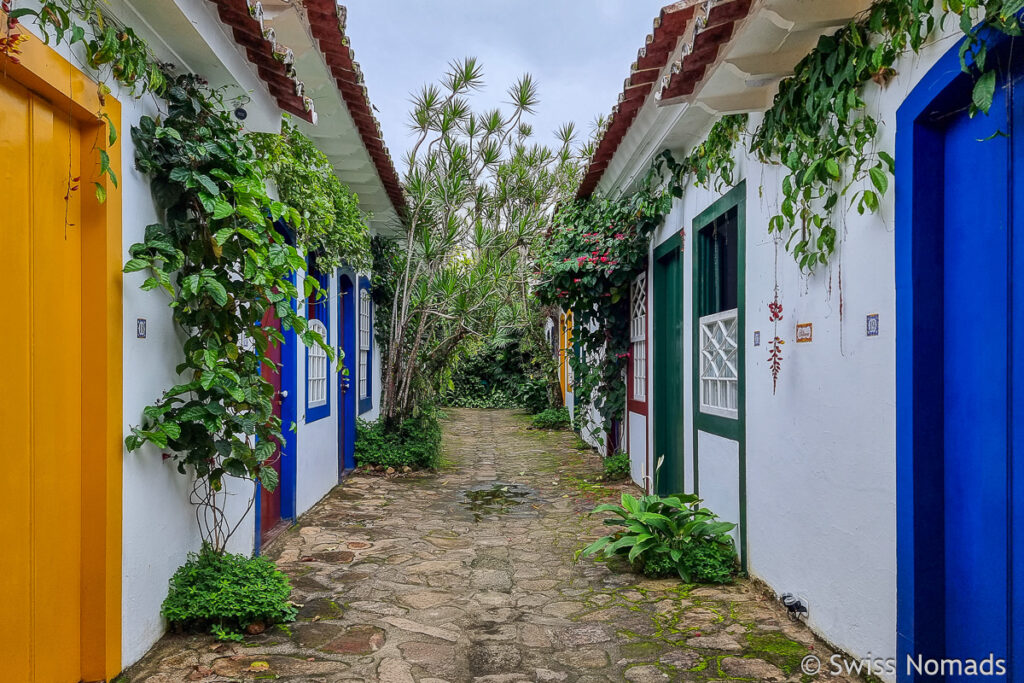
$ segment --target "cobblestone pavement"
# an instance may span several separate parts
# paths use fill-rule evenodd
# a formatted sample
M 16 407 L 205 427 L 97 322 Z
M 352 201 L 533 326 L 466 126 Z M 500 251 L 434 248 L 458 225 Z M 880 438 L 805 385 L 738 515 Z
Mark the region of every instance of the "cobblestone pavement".
M 600 520 L 584 516 L 597 501 L 612 500 L 630 485 L 606 486 L 596 483 L 599 461 L 592 452 L 577 450 L 573 433 L 529 431 L 526 418 L 507 411 L 450 410 L 445 425 L 446 466 L 438 473 L 387 477 L 358 474 L 347 479 L 269 548 L 267 553 L 292 579 L 294 601 L 303 605 L 297 622 L 246 638 L 244 643 L 217 643 L 209 636 L 168 635 L 118 682 L 274 680 L 297 682 L 378 681 L 388 683 L 562 681 L 583 683 L 613 681 L 801 680 L 800 660 L 811 653 L 825 660 L 832 652 L 746 580 L 726 587 L 688 587 L 671 580 L 647 580 L 622 566 L 585 559 L 575 564 L 574 553 L 603 532 Z

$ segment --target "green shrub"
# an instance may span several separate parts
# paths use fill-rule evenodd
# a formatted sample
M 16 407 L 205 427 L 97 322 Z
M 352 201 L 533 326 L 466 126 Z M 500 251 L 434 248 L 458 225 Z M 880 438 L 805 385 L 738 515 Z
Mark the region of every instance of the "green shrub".
M 522 408 L 533 414 L 549 408 L 548 389 L 544 365 L 548 357 L 536 358 L 527 339 L 505 339 L 469 344 L 465 351 L 453 359 L 449 386 L 442 391 L 441 399 L 444 405 L 473 408 Z M 543 352 L 550 353 L 546 347 Z
M 570 423 L 569 413 L 567 408 L 549 408 L 535 415 L 532 420 L 533 427 L 540 429 L 563 429 L 568 427 Z
M 618 531 L 599 539 L 581 551 L 582 557 L 601 553 L 605 558 L 623 554 L 636 570 L 653 577 L 676 574 L 685 582 L 724 583 L 731 581 L 737 570 L 737 559 L 732 537 L 727 533 L 735 528 L 735 524 L 717 521 L 716 515 L 701 505 L 701 500 L 694 495 L 681 494 L 664 498 L 654 495 L 637 498 L 625 493 L 621 496 L 621 505 L 605 504 L 597 506 L 592 513 L 611 512 L 617 516 L 605 520 L 605 524 L 620 527 Z
M 291 587 L 287 576 L 276 568 L 269 560 L 261 557 L 254 558 L 217 552 L 210 545 L 204 545 L 199 553 L 190 553 L 185 564 L 178 569 L 170 580 L 169 592 L 161 607 L 161 614 L 177 628 L 190 631 L 209 631 L 223 640 L 240 640 L 240 631 L 252 624 L 270 625 L 293 621 L 298 611 L 288 602 Z
M 685 547 L 683 562 L 691 576 L 696 577 L 698 581 L 709 583 L 730 583 L 736 573 L 738 560 L 730 536 L 730 542 L 726 543 L 711 539 L 703 538 Z
M 635 563 L 635 568 L 646 576 L 653 578 L 662 578 L 677 575 L 677 563 L 673 561 L 669 554 L 651 554 L 639 559 Z
M 614 481 L 628 478 L 630 474 L 630 461 L 629 454 L 621 451 L 619 451 L 603 460 L 603 475 L 605 480 Z
M 361 420 L 357 421 L 357 432 L 355 444 L 355 461 L 358 466 L 377 465 L 387 467 L 435 468 L 439 465 L 441 456 L 441 429 L 436 413 L 431 410 L 424 410 L 417 415 L 404 421 L 398 430 L 388 429 L 382 420 L 372 423 Z
M 483 395 L 447 395 L 446 404 L 453 407 L 490 409 L 515 409 L 524 407 L 519 399 L 505 390 L 497 388 Z

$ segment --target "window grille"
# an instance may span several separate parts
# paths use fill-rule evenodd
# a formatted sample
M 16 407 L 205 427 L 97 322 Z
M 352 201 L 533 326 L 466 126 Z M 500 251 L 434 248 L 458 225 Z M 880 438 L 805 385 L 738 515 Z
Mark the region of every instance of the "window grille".
M 359 396 L 363 398 L 369 398 L 369 360 L 371 345 L 371 298 L 367 289 L 360 289 L 359 306 L 359 376 L 358 380 Z
M 738 418 L 739 401 L 738 392 L 738 309 L 733 309 L 702 317 L 699 321 L 700 335 L 700 410 L 705 413 L 734 419 Z
M 317 407 L 326 405 L 328 397 L 328 360 L 326 351 L 316 343 L 308 347 L 308 374 L 307 378 L 308 408 Z M 327 340 L 327 331 L 325 325 L 319 319 L 311 319 L 308 324 L 309 330 L 320 334 L 323 339 Z
M 632 285 L 631 302 L 631 349 L 633 380 L 633 400 L 640 401 L 646 401 L 646 382 L 647 362 L 646 355 L 647 301 L 646 273 L 642 273 L 634 281 Z

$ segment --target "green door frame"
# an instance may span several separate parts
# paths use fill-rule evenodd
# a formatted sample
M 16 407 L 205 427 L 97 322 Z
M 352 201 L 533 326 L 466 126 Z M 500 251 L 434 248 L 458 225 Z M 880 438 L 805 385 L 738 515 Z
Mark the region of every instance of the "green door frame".
M 747 570 L 746 545 L 746 457 L 745 350 L 746 342 L 745 317 L 746 181 L 743 180 L 693 220 L 693 248 L 692 354 L 693 472 L 694 492 L 699 495 L 699 458 L 698 435 L 701 431 L 737 441 L 739 468 L 739 549 L 743 571 Z M 738 394 L 738 420 L 702 413 L 700 409 L 700 339 L 699 320 L 702 314 L 700 296 L 706 286 L 702 279 L 700 231 L 735 207 L 737 214 L 737 286 Z
M 660 495 L 685 492 L 685 457 L 683 359 L 684 319 L 683 298 L 684 291 L 682 250 L 683 244 L 681 235 L 677 233 L 656 248 L 651 266 L 653 302 L 652 331 L 653 343 L 653 389 L 651 413 L 653 421 L 653 441 L 654 491 Z M 658 458 L 665 456 L 661 469 L 657 468 Z

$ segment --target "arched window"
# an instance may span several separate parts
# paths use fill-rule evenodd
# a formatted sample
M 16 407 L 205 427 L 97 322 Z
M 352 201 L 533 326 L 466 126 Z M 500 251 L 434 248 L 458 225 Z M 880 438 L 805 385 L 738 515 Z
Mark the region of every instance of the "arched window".
M 307 347 L 306 373 L 306 424 L 330 416 L 330 387 L 328 379 L 330 372 L 330 363 L 326 351 L 317 344 Z M 329 345 L 330 280 L 327 274 L 320 271 L 312 260 L 309 266 L 309 275 L 317 280 L 321 289 L 318 294 L 311 294 L 307 302 L 306 310 L 309 329 L 320 334 L 325 343 Z
M 308 394 L 307 407 L 311 409 L 328 405 L 328 359 L 325 350 L 318 345 L 314 344 L 308 350 L 308 371 L 307 380 Z M 320 320 L 314 319 L 309 322 L 309 329 L 320 334 L 326 341 L 327 335 L 327 329 Z

